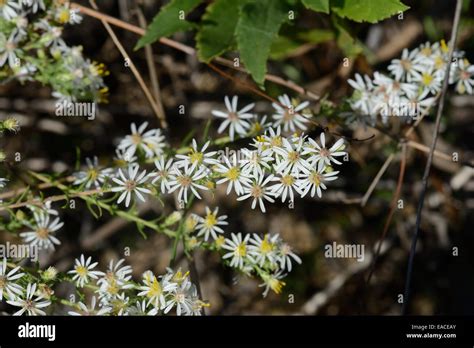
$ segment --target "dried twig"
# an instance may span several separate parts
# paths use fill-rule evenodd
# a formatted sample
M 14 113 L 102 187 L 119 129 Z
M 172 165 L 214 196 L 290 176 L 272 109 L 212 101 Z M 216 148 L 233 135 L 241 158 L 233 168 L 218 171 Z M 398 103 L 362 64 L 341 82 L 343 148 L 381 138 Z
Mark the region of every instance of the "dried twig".
M 452 31 L 449 46 L 448 60 L 445 72 L 445 75 L 441 92 L 439 104 L 436 117 L 435 126 L 433 133 L 433 137 L 427 162 L 425 168 L 422 181 L 422 188 L 416 216 L 415 232 L 413 235 L 407 270 L 403 303 L 402 308 L 402 314 L 405 315 L 407 311 L 409 301 L 410 291 L 417 241 L 419 236 L 422 212 L 427 188 L 428 179 L 433 159 L 440 126 L 441 116 L 443 111 L 445 98 L 448 86 L 451 64 L 460 20 L 462 5 L 462 0 L 457 0 Z
M 150 75 L 150 79 L 152 86 L 153 91 L 155 100 L 160 111 L 160 112 L 166 120 L 165 112 L 162 101 L 158 75 L 155 67 L 155 63 L 153 57 L 153 51 L 151 45 L 147 45 L 144 47 L 145 51 L 145 55 Z M 139 23 L 142 28 L 146 28 L 147 25 L 145 17 L 140 7 L 137 6 L 136 11 Z
M 127 61 L 132 72 L 139 84 L 151 106 L 154 112 L 158 118 L 160 122 L 161 128 L 167 129 L 168 127 L 164 114 L 157 104 L 152 95 L 150 91 L 146 85 L 140 73 L 122 45 L 115 34 L 113 30 L 105 19 L 100 19 L 109 34 L 112 40 L 122 55 Z M 94 0 L 90 0 L 91 5 L 96 8 L 97 8 Z
M 377 243 L 377 248 L 374 253 L 374 256 L 371 263 L 369 274 L 366 281 L 366 286 L 370 284 L 371 278 L 374 272 L 377 260 L 380 254 L 382 244 L 385 239 L 396 208 L 397 206 L 397 202 L 400 196 L 402 186 L 405 173 L 406 163 L 406 143 L 402 143 L 402 149 L 400 166 L 400 170 L 397 184 L 395 192 L 392 199 L 391 206 L 382 234 Z
M 361 201 L 361 206 L 365 206 L 373 191 L 383 175 L 395 156 L 394 154 L 390 154 L 387 158 L 377 174 L 373 180 L 367 191 L 363 197 Z

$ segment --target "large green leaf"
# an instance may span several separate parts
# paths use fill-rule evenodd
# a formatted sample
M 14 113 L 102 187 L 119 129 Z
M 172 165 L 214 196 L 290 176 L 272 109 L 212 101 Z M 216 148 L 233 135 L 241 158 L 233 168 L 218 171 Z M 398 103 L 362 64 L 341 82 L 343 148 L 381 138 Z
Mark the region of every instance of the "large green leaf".
M 329 0 L 302 0 L 302 4 L 303 3 L 305 7 L 317 12 L 322 12 L 328 14 L 330 9 L 329 4 Z
M 154 18 L 152 22 L 147 29 L 146 33 L 138 42 L 135 48 L 136 50 L 146 45 L 157 41 L 163 37 L 169 36 L 179 31 L 185 31 L 194 28 L 194 24 L 189 22 L 184 19 L 180 18 L 183 13 L 186 15 L 196 7 L 203 0 L 171 0 L 167 5 L 163 6 L 158 14 Z
M 365 22 L 375 23 L 396 14 L 401 11 L 402 12 L 410 8 L 397 0 L 331 0 L 331 10 L 341 17 L 345 17 L 357 22 Z
M 215 57 L 220 55 L 232 47 L 234 43 L 234 35 L 235 29 L 238 19 L 240 8 L 246 1 L 226 0 L 217 0 L 206 8 L 206 12 L 202 18 L 202 25 L 196 37 L 198 53 L 198 56 L 201 61 L 208 62 Z
M 236 32 L 237 42 L 241 58 L 254 80 L 262 87 L 267 69 L 266 63 L 269 56 L 272 43 L 276 38 L 280 28 L 283 23 L 288 17 L 288 10 L 284 1 L 280 0 L 260 0 L 247 3 L 242 9 L 241 15 L 237 23 Z

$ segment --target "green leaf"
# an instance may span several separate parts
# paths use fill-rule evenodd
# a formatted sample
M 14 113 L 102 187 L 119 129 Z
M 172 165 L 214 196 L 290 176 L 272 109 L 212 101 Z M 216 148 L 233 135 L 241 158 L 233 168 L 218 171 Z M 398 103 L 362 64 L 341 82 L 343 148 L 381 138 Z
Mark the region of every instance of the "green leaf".
M 238 18 L 240 7 L 246 2 L 233 0 L 217 0 L 206 8 L 206 12 L 202 18 L 202 25 L 196 37 L 198 53 L 198 58 L 204 62 L 209 62 L 215 57 L 220 55 L 232 47 L 234 43 L 234 33 Z
M 405 5 L 398 0 L 382 0 L 384 1 L 376 0 L 331 0 L 331 10 L 341 17 L 347 18 L 357 22 L 367 22 L 374 23 L 387 18 L 401 11 L 401 12 L 406 11 L 410 7 Z
M 296 51 L 303 45 L 308 43 L 315 44 L 321 43 L 327 41 L 333 40 L 335 36 L 333 31 L 324 29 L 313 29 L 313 30 L 297 33 L 295 37 L 282 36 L 278 36 L 276 40 L 272 43 L 270 57 L 273 59 L 277 60 L 285 58 L 289 56 Z
M 138 42 L 135 49 L 139 49 L 148 44 L 158 41 L 160 38 L 169 36 L 179 31 L 184 31 L 195 28 L 195 24 L 180 18 L 183 10 L 185 16 L 196 7 L 203 0 L 171 0 L 167 5 L 162 7 L 160 11 L 154 18 L 152 22 L 147 29 L 145 34 Z
M 317 12 L 322 12 L 328 14 L 329 14 L 329 0 L 302 0 L 302 2 L 306 8 L 310 9 Z
M 242 12 L 237 24 L 236 31 L 237 42 L 241 58 L 253 79 L 262 87 L 267 69 L 266 63 L 269 56 L 272 43 L 276 38 L 280 28 L 283 23 L 288 17 L 287 9 L 284 2 L 279 0 L 260 0 L 257 2 L 252 2 L 248 3 L 242 8 Z

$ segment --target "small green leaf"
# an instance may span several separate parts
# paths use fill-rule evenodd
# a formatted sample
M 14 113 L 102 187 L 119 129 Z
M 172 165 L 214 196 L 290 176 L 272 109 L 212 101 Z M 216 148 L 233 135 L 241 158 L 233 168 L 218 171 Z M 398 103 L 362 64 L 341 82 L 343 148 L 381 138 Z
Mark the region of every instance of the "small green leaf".
M 238 18 L 240 7 L 246 2 L 233 0 L 217 0 L 206 8 L 206 12 L 202 18 L 202 25 L 196 37 L 198 53 L 198 58 L 204 62 L 209 62 L 215 57 L 220 55 L 232 47 L 234 43 L 234 33 Z
M 341 17 L 347 18 L 357 22 L 365 22 L 375 23 L 400 12 L 406 11 L 410 7 L 405 5 L 398 0 L 386 0 L 382 1 L 378 0 L 331 0 L 331 10 Z
M 316 44 L 332 40 L 336 37 L 333 31 L 324 29 L 313 29 L 313 30 L 297 33 L 294 37 L 282 36 L 278 36 L 271 46 L 271 51 L 270 58 L 277 60 L 282 59 L 287 57 L 298 50 L 302 45 L 307 43 Z
M 237 23 L 236 32 L 237 42 L 241 58 L 253 79 L 262 87 L 267 69 L 266 63 L 269 56 L 272 43 L 276 38 L 280 28 L 283 23 L 288 17 L 288 12 L 284 2 L 275 0 L 260 0 L 257 2 L 251 2 L 246 4 L 242 9 L 241 15 Z
M 342 50 L 347 57 L 354 57 L 360 54 L 363 50 L 363 48 L 357 40 L 352 36 L 344 23 L 342 19 L 333 16 L 333 23 L 336 29 L 337 33 L 336 37 L 336 41 L 338 45 Z
M 196 7 L 203 0 L 171 0 L 167 5 L 162 7 L 160 11 L 154 18 L 152 22 L 147 29 L 145 34 L 138 42 L 135 49 L 139 49 L 148 44 L 158 41 L 160 38 L 169 36 L 179 31 L 185 31 L 194 28 L 195 24 L 187 21 L 180 16 L 186 15 Z
M 314 11 L 318 12 L 322 12 L 328 14 L 329 14 L 329 8 L 330 10 L 329 4 L 329 0 L 302 0 L 303 3 L 305 7 Z

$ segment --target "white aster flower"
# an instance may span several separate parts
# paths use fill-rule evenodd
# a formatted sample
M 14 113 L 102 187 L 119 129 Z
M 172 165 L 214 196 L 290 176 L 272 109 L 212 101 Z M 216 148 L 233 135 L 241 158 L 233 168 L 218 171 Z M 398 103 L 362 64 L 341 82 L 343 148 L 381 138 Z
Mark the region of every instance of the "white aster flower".
M 249 242 L 249 253 L 254 259 L 257 264 L 262 268 L 267 261 L 272 265 L 276 264 L 277 250 L 277 244 L 279 237 L 277 234 L 271 236 L 266 233 L 263 239 L 257 234 L 253 234 L 253 235 Z
M 122 192 L 117 201 L 118 204 L 125 200 L 125 206 L 128 207 L 131 201 L 132 193 L 142 201 L 146 202 L 143 193 L 149 194 L 152 192 L 143 186 L 147 182 L 148 178 L 146 174 L 146 170 L 144 170 L 137 176 L 139 169 L 139 164 L 130 164 L 128 167 L 128 178 L 119 168 L 118 174 L 118 178 L 112 178 L 115 183 L 119 185 L 110 189 L 113 192 Z
M 431 66 L 422 73 L 419 78 L 414 79 L 418 83 L 419 83 L 422 89 L 422 95 L 425 96 L 429 94 L 429 93 L 433 94 L 437 94 L 441 89 L 441 85 L 443 80 L 443 76 L 439 71 L 435 71 L 433 67 Z
M 145 296 L 148 300 L 148 305 L 151 304 L 157 309 L 164 309 L 166 305 L 166 299 L 165 297 L 167 293 L 173 290 L 177 287 L 177 283 L 165 282 L 160 282 L 154 274 L 150 271 L 146 271 L 143 275 L 143 281 L 144 285 L 137 288 L 142 291 L 137 296 Z
M 17 55 L 19 51 L 18 47 L 19 35 L 15 35 L 17 34 L 14 30 L 10 35 L 8 39 L 6 37 L 3 33 L 0 33 L 0 68 L 8 62 L 10 68 L 15 69 L 19 67 L 20 60 Z
M 232 156 L 232 163 L 227 156 L 223 156 L 224 164 L 218 163 L 214 168 L 214 172 L 221 174 L 222 178 L 217 181 L 218 185 L 223 183 L 228 182 L 227 190 L 226 193 L 229 194 L 233 187 L 237 195 L 243 194 L 243 186 L 250 184 L 251 180 L 249 177 L 248 171 L 244 169 L 237 159 L 237 156 Z
M 195 170 L 192 166 L 190 167 L 186 165 L 183 169 L 183 171 L 179 168 L 175 166 L 172 171 L 170 175 L 170 179 L 169 184 L 170 188 L 169 193 L 171 193 L 178 189 L 179 189 L 178 196 L 178 200 L 181 202 L 187 203 L 188 199 L 189 189 L 199 200 L 201 197 L 196 189 L 207 190 L 209 189 L 205 186 L 198 183 L 198 182 L 207 176 L 207 169 L 202 167 Z
M 53 250 L 55 249 L 54 245 L 61 245 L 60 241 L 52 234 L 61 228 L 64 224 L 59 218 L 55 218 L 54 221 L 50 222 L 50 215 L 45 212 L 41 210 L 38 210 L 33 213 L 35 222 L 32 224 L 28 222 L 23 223 L 34 231 L 23 232 L 19 234 L 24 240 L 27 244 L 28 243 L 33 246 L 37 245 L 39 249 L 49 249 Z
M 183 314 L 186 315 L 190 315 L 193 311 L 193 289 L 194 285 L 186 278 L 184 281 L 169 292 L 169 298 L 166 303 L 166 306 L 163 311 L 166 315 L 173 307 L 176 307 L 176 314 L 179 316 Z
M 270 181 L 274 180 L 274 176 L 270 174 L 268 177 L 261 175 L 256 178 L 255 181 L 250 184 L 245 186 L 244 189 L 243 195 L 237 198 L 238 201 L 244 200 L 249 198 L 253 199 L 251 207 L 255 209 L 257 202 L 262 212 L 266 212 L 264 204 L 264 200 L 274 203 L 274 199 L 275 195 L 267 185 Z
M 343 151 L 345 147 L 343 138 L 341 138 L 334 143 L 329 149 L 326 147 L 325 134 L 326 133 L 322 132 L 320 138 L 321 145 L 314 140 L 308 137 L 308 142 L 305 148 L 304 154 L 311 154 L 307 161 L 313 166 L 311 167 L 316 167 L 318 163 L 322 163 L 326 165 L 331 165 L 331 162 L 338 164 L 343 164 L 334 157 L 345 156 L 347 153 Z
M 117 147 L 125 151 L 126 160 L 127 158 L 129 162 L 139 148 L 144 151 L 146 158 L 150 158 L 161 155 L 165 146 L 164 140 L 165 138 L 161 133 L 161 129 L 151 129 L 145 132 L 149 122 L 144 122 L 138 129 L 135 123 L 131 123 L 131 135 L 127 135 L 120 143 Z
M 302 199 L 309 191 L 312 198 L 316 193 L 320 199 L 322 196 L 322 189 L 326 190 L 327 188 L 324 182 L 336 180 L 337 178 L 338 171 L 325 172 L 327 167 L 323 162 L 319 162 L 317 169 L 313 169 L 308 173 L 303 175 L 298 181 L 297 185 L 299 186 Z
M 250 237 L 250 234 L 247 234 L 243 240 L 240 232 L 236 234 L 234 233 L 231 234 L 231 239 L 226 239 L 225 243 L 222 248 L 230 251 L 222 256 L 223 259 L 231 258 L 230 262 L 230 266 L 236 268 L 243 269 L 245 260 L 248 260 L 255 264 L 255 261 L 248 251 L 248 241 Z
M 86 158 L 87 169 L 73 174 L 76 179 L 73 183 L 73 185 L 80 185 L 85 184 L 84 188 L 89 189 L 93 184 L 96 189 L 100 189 L 104 182 L 113 174 L 113 169 L 109 168 L 105 168 L 101 169 L 99 166 L 98 159 L 95 155 L 92 161 L 90 158 Z
M 275 181 L 279 181 L 274 185 L 270 187 L 276 198 L 277 197 L 281 197 L 283 202 L 285 202 L 287 197 L 289 197 L 290 202 L 294 202 L 294 190 L 300 194 L 303 193 L 302 192 L 299 186 L 298 181 L 299 173 L 294 174 L 290 173 L 282 174 L 275 176 Z
M 23 273 L 17 273 L 21 266 L 18 266 L 7 272 L 7 259 L 3 257 L 3 261 L 0 265 L 0 301 L 2 300 L 5 292 L 5 297 L 11 300 L 15 299 L 18 296 L 22 294 L 23 288 L 15 282 L 19 279 L 25 274 Z
M 32 13 L 36 13 L 39 9 L 44 10 L 45 10 L 45 5 L 43 0 L 21 0 L 21 3 L 25 6 L 29 7 L 31 9 Z
M 190 153 L 187 155 L 179 155 L 181 154 L 176 155 L 177 160 L 176 162 L 176 166 L 181 167 L 185 167 L 191 165 L 192 168 L 197 167 L 201 168 L 207 165 L 214 165 L 219 163 L 219 161 L 213 157 L 217 154 L 217 151 L 208 152 L 208 153 L 205 152 L 209 145 L 210 145 L 210 141 L 208 141 L 202 146 L 201 150 L 198 150 L 198 146 L 196 141 L 194 138 L 192 141 L 192 145 L 190 148 Z
M 210 235 L 215 240 L 218 238 L 217 233 L 224 233 L 223 229 L 218 226 L 228 225 L 227 219 L 227 215 L 218 216 L 218 212 L 219 208 L 217 207 L 212 211 L 206 206 L 206 217 L 198 217 L 198 224 L 195 226 L 198 231 L 198 236 L 204 236 L 204 242 L 208 240 Z
M 110 313 L 112 309 L 111 308 L 107 306 L 103 306 L 99 308 L 96 310 L 97 299 L 94 295 L 91 299 L 91 303 L 89 308 L 82 302 L 78 302 L 77 305 L 79 311 L 69 311 L 68 314 L 72 316 L 104 316 Z
M 450 84 L 457 83 L 455 88 L 458 93 L 463 94 L 467 92 L 469 94 L 473 94 L 474 80 L 474 65 L 469 64 L 468 59 L 458 59 L 457 64 L 451 64 L 450 80 Z
M 154 163 L 157 171 L 150 174 L 150 176 L 154 176 L 156 177 L 152 180 L 152 184 L 158 183 L 160 186 L 160 192 L 163 194 L 167 193 L 170 189 L 169 180 L 170 182 L 170 175 L 173 164 L 173 159 L 171 158 L 166 161 L 163 155 L 159 160 L 155 160 Z
M 237 96 L 233 96 L 232 101 L 230 101 L 229 97 L 225 95 L 225 104 L 228 112 L 226 112 L 215 110 L 212 111 L 212 114 L 217 117 L 225 119 L 221 124 L 218 129 L 218 133 L 222 133 L 229 126 L 229 134 L 232 141 L 234 140 L 235 132 L 241 136 L 245 136 L 250 125 L 246 120 L 250 119 L 254 116 L 248 112 L 253 108 L 255 104 L 253 103 L 246 106 L 240 110 L 237 110 L 238 98 Z
M 281 271 L 282 270 L 286 270 L 291 273 L 292 267 L 292 260 L 298 263 L 299 264 L 303 263 L 302 262 L 301 258 L 295 253 L 293 251 L 290 245 L 282 241 L 279 247 L 277 259 L 280 264 Z
M 10 21 L 14 18 L 18 16 L 20 11 L 21 11 L 21 5 L 19 4 L 17 0 L 4 0 L 0 2 L 0 16 L 8 21 Z
M 282 288 L 287 284 L 284 282 L 280 280 L 286 276 L 280 271 L 277 272 L 273 274 L 265 274 L 261 277 L 264 281 L 264 283 L 260 284 L 259 287 L 265 287 L 264 291 L 262 295 L 263 297 L 267 296 L 270 289 L 276 293 L 276 294 L 280 294 L 282 292 Z
M 250 150 L 244 147 L 241 151 L 243 155 L 243 159 L 239 162 L 243 168 L 249 175 L 253 175 L 255 177 L 262 175 L 267 171 L 271 171 L 271 166 L 270 162 L 274 162 L 274 158 L 272 155 L 272 150 L 269 148 L 263 149 L 263 145 L 254 150 Z
M 417 49 L 410 51 L 405 48 L 400 59 L 393 59 L 387 69 L 394 75 L 396 80 L 400 81 L 404 80 L 408 82 L 411 82 L 420 75 L 420 72 L 424 71 L 424 66 L 417 61 L 419 50 Z
M 35 295 L 37 287 L 37 283 L 29 283 L 26 289 L 26 293 L 19 296 L 14 300 L 7 301 L 8 304 L 18 307 L 22 308 L 13 314 L 15 316 L 19 316 L 25 314 L 30 316 L 47 315 L 42 309 L 49 306 L 52 302 L 45 300 L 42 294 L 38 295 Z
M 75 264 L 74 269 L 68 272 L 73 275 L 72 279 L 76 282 L 77 287 L 83 287 L 84 285 L 89 283 L 90 279 L 89 278 L 93 279 L 97 279 L 105 274 L 102 272 L 92 270 L 97 266 L 98 262 L 91 263 L 93 258 L 89 257 L 86 261 L 83 253 L 79 259 L 75 259 Z
M 295 132 L 297 129 L 302 130 L 306 130 L 307 128 L 305 124 L 309 122 L 308 115 L 300 114 L 299 112 L 305 109 L 309 104 L 308 100 L 295 106 L 292 103 L 288 95 L 284 94 L 284 95 L 278 97 L 279 103 L 271 103 L 277 113 L 273 114 L 274 123 L 274 127 L 279 127 L 277 126 L 283 125 L 283 129 L 286 133 L 288 131 Z
M 274 168 L 277 173 L 286 174 L 290 173 L 290 171 L 297 174 L 307 172 L 310 167 L 310 163 L 303 157 L 304 151 L 303 147 L 305 138 L 303 137 L 295 137 L 289 140 L 287 138 L 283 138 L 283 146 L 280 148 L 275 148 L 274 152 L 278 154 L 276 163 L 274 164 Z
M 125 260 L 121 258 L 115 265 L 113 260 L 110 261 L 107 271 L 104 276 L 97 281 L 99 288 L 97 291 L 102 302 L 103 303 L 108 304 L 110 300 L 119 296 L 121 290 L 131 289 L 135 286 L 129 282 L 131 278 L 132 269 L 130 265 L 122 266 Z

